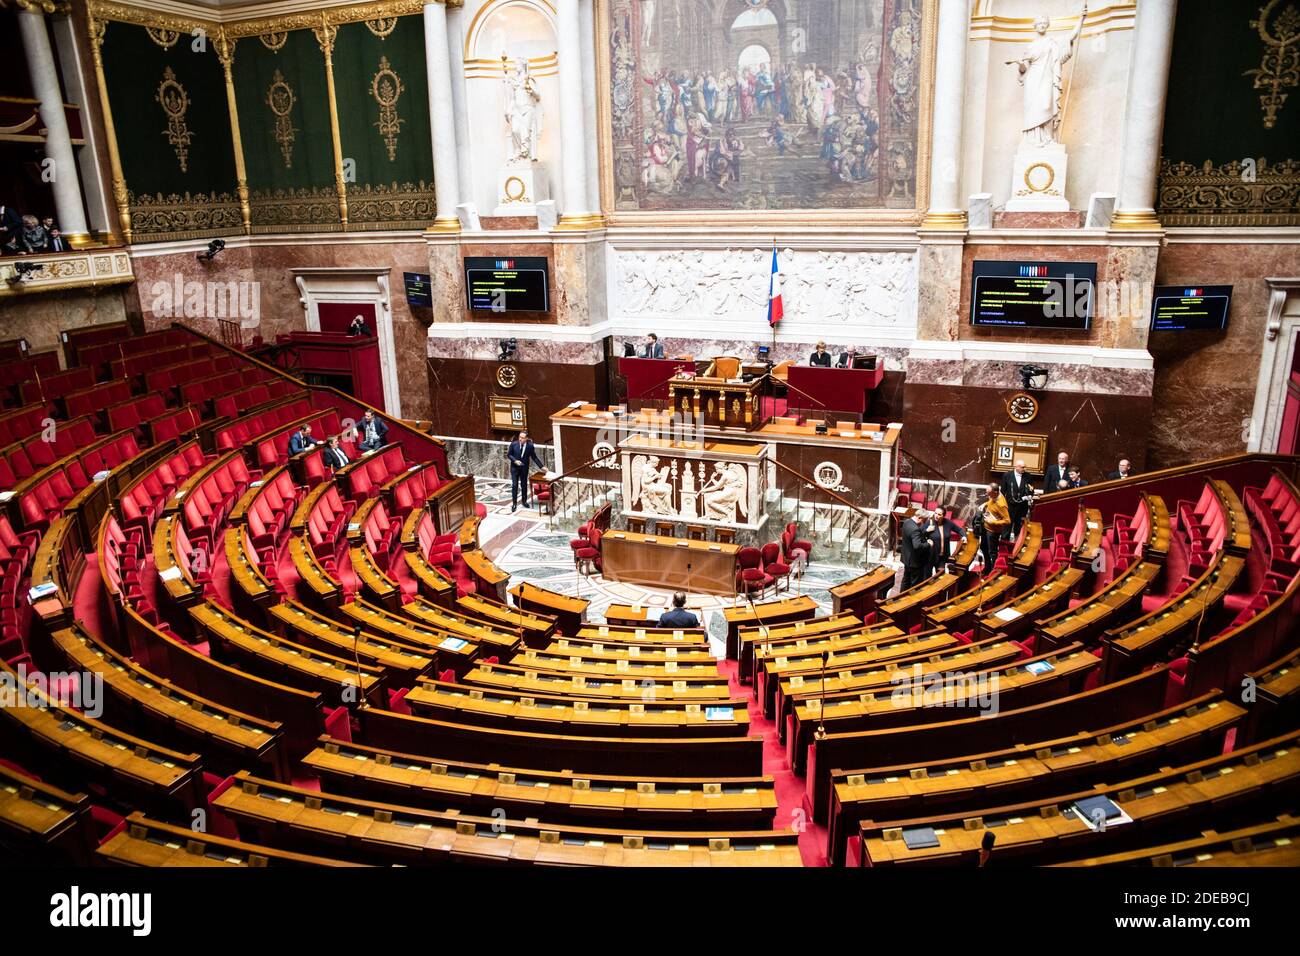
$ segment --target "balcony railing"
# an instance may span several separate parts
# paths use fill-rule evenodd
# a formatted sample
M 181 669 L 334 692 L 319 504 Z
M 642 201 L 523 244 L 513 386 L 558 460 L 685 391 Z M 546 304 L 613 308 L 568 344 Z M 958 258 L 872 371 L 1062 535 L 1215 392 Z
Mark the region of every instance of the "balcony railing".
M 129 283 L 135 280 L 130 257 L 125 249 L 119 248 L 77 250 L 63 253 L 34 254 L 0 259 L 0 298 L 15 298 L 43 292 L 81 288 L 90 288 Z

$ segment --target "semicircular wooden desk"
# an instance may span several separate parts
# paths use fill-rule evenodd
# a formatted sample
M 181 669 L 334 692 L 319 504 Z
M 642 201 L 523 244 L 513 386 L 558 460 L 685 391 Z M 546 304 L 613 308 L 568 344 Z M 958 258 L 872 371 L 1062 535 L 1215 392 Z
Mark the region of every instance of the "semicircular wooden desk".
M 736 545 L 622 531 L 609 531 L 600 538 L 602 575 L 609 580 L 675 590 L 720 595 L 733 595 L 735 591 L 736 560 L 740 548 Z

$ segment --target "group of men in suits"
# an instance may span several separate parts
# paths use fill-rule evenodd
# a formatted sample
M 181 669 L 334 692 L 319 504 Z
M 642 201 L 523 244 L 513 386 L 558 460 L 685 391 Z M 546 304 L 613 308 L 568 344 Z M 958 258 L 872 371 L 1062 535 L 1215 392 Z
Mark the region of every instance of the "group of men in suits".
M 950 543 L 961 535 L 961 530 L 951 518 L 951 513 L 948 509 L 940 508 L 934 511 L 920 507 L 902 523 L 901 532 L 904 573 L 902 589 L 907 589 L 944 570 L 950 555 Z
M 387 442 L 388 425 L 372 411 L 367 409 L 355 427 L 356 447 L 361 452 L 373 451 L 384 446 Z M 314 437 L 311 423 L 305 423 L 291 435 L 288 444 L 289 456 L 297 455 L 321 443 Z M 326 443 L 326 447 L 321 454 L 326 465 L 336 470 L 350 463 L 350 459 L 340 445 L 338 436 L 330 436 Z
M 985 490 L 985 497 L 976 508 L 984 569 L 992 568 L 998 557 L 999 543 L 1009 534 L 1014 540 L 1029 515 L 1037 495 L 1087 486 L 1088 482 L 1066 452 L 1060 452 L 1055 463 L 1047 468 L 1043 487 L 1036 487 L 1027 473 L 1024 460 L 1016 460 L 1011 471 L 1004 474 L 1000 481 L 989 482 Z M 921 507 L 903 521 L 900 530 L 902 559 L 904 567 L 902 589 L 906 589 L 941 571 L 949 555 L 949 542 L 960 535 L 960 530 L 942 508 L 935 513 Z M 1107 475 L 1107 480 L 1120 480 L 1133 476 L 1135 472 L 1129 459 L 1121 459 L 1116 470 Z

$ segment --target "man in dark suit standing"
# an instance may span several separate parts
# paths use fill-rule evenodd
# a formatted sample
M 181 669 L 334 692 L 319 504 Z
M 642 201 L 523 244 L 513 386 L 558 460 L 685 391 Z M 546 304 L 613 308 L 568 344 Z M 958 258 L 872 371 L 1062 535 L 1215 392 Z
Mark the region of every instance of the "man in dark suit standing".
M 367 409 L 357 427 L 360 439 L 357 446 L 362 451 L 371 451 L 382 447 L 386 444 L 387 426 L 373 411 Z
M 1063 451 L 1058 454 L 1056 464 L 1049 466 L 1046 472 L 1044 492 L 1050 493 L 1068 488 L 1068 472 L 1070 464 L 1070 455 Z
M 14 253 L 18 251 L 18 244 L 21 237 L 23 224 L 21 215 L 12 205 L 0 205 L 0 250 L 9 253 Z
M 951 542 L 955 535 L 959 540 L 964 532 L 951 520 L 949 508 L 940 508 L 935 512 L 934 521 L 935 528 L 931 536 L 933 542 L 931 555 L 932 565 L 932 574 L 943 573 L 946 569 L 950 553 Z
M 810 356 L 809 362 L 810 366 L 819 367 L 831 367 L 833 362 L 832 355 L 827 350 L 824 342 L 818 342 L 816 349 Z
M 1013 465 L 1013 470 L 1003 475 L 1001 486 L 1002 493 L 1009 507 L 1011 519 L 1011 533 L 1013 538 L 1018 536 L 1020 528 L 1028 513 L 1035 492 L 1025 473 L 1025 464 L 1023 460 L 1016 460 Z
M 1126 458 L 1119 460 L 1117 470 L 1112 472 L 1107 475 L 1107 480 L 1119 480 L 1131 477 L 1136 473 L 1131 464 L 1130 460 Z
M 539 468 L 544 468 L 544 464 L 536 454 L 535 447 L 526 431 L 520 431 L 508 448 L 508 457 L 510 469 L 512 492 L 512 512 L 516 511 L 521 491 L 525 509 L 530 508 L 530 484 L 528 470 L 530 462 L 535 462 Z
M 934 530 L 928 510 L 921 508 L 915 511 L 913 515 L 902 522 L 901 531 L 901 554 L 904 567 L 904 574 L 901 588 L 905 591 L 919 583 L 928 576 L 933 562 L 932 551 L 934 543 L 931 536 Z
M 648 358 L 663 359 L 665 356 L 663 344 L 659 343 L 656 334 L 652 332 L 646 335 L 639 357 Z
M 312 428 L 310 424 L 305 424 L 289 438 L 288 449 L 290 455 L 296 455 L 318 444 L 312 436 Z
M 358 314 L 354 318 L 347 331 L 347 335 L 354 337 L 359 337 L 370 336 L 370 330 L 364 320 L 363 316 Z
M 326 448 L 322 454 L 324 464 L 332 469 L 337 470 L 349 464 L 349 460 L 346 454 L 339 445 L 339 439 L 335 436 L 328 439 Z
M 660 627 L 675 628 L 694 628 L 699 626 L 699 620 L 697 616 L 685 608 L 686 602 L 686 595 L 682 592 L 676 592 L 673 597 L 673 605 L 671 609 L 660 616 L 659 623 Z

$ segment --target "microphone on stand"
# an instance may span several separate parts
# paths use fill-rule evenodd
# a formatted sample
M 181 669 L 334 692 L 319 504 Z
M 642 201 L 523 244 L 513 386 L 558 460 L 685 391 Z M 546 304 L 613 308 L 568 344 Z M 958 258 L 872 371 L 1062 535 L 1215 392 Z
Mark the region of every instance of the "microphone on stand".
M 358 709 L 365 709 L 367 706 L 363 690 L 363 686 L 361 668 L 359 657 L 359 643 L 361 635 L 361 629 L 360 625 L 355 625 L 353 631 L 354 642 L 353 643 L 354 663 L 357 675 Z
M 818 710 L 818 722 L 813 735 L 814 741 L 823 740 L 826 736 L 824 724 L 825 678 L 829 655 L 829 651 L 824 651 L 821 658 L 821 671 L 819 683 Z

